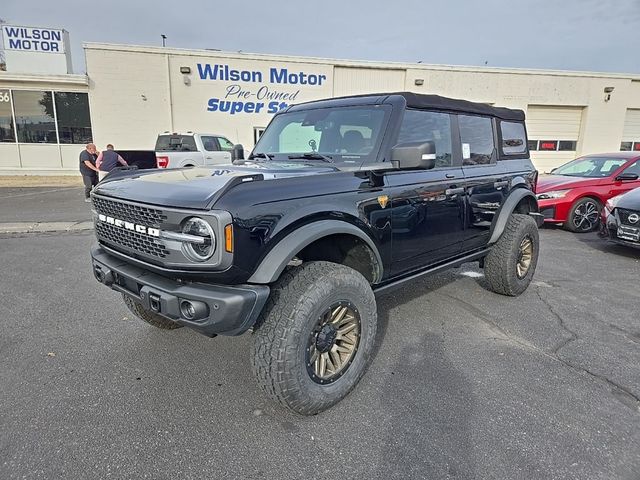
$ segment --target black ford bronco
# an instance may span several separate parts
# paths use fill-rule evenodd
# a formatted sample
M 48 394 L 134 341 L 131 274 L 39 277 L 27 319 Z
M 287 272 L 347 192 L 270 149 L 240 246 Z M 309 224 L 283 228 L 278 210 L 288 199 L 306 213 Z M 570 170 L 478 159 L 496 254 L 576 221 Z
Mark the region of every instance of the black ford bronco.
M 475 260 L 484 270 L 488 287 L 496 293 L 514 296 L 525 291 L 535 271 L 539 251 L 538 228 L 542 221 L 534 194 L 537 174 L 529 158 L 523 112 L 437 96 L 397 93 L 336 98 L 292 106 L 276 114 L 249 157 L 224 167 L 116 172 L 108 176 L 92 193 L 97 243 L 91 251 L 96 280 L 123 294 L 125 304 L 137 316 L 157 328 L 170 329 L 187 326 L 208 336 L 253 333 L 252 367 L 262 389 L 272 398 L 300 414 L 314 414 L 332 406 L 349 393 L 363 375 L 373 348 L 377 321 L 376 294 L 431 273 Z

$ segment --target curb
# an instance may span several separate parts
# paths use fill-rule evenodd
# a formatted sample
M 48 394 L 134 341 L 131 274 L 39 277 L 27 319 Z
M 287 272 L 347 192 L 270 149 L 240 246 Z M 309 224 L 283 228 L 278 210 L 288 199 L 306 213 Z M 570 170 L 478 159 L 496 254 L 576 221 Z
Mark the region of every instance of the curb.
M 0 223 L 0 234 L 13 233 L 40 233 L 63 232 L 73 232 L 91 230 L 93 229 L 93 222 L 89 221 L 83 221 L 81 222 L 33 222 L 11 223 Z

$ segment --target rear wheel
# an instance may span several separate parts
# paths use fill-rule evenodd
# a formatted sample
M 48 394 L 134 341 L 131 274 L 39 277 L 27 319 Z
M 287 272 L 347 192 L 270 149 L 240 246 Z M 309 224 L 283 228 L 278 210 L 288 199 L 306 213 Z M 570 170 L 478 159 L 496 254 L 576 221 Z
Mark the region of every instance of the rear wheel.
M 129 296 L 123 294 L 123 299 L 125 304 L 132 313 L 147 323 L 161 329 L 171 330 L 183 327 L 181 325 L 146 309 L 144 307 L 141 303 L 137 302 Z
M 254 336 L 252 367 L 258 382 L 267 395 L 287 408 L 304 415 L 316 414 L 336 404 L 352 390 L 363 375 L 369 361 L 376 333 L 377 315 L 375 298 L 367 280 L 358 272 L 348 267 L 327 262 L 309 262 L 284 273 L 273 287 L 271 296 L 263 312 Z
M 567 221 L 563 224 L 565 229 L 576 233 L 583 233 L 590 232 L 598 228 L 600 220 L 600 215 L 602 207 L 599 201 L 590 197 L 586 197 L 578 200 L 572 205 Z
M 534 219 L 528 215 L 522 214 L 512 214 L 499 240 L 493 245 L 489 254 L 485 259 L 484 265 L 485 277 L 491 290 L 497 293 L 510 296 L 516 296 L 525 291 L 533 277 L 537 264 L 539 248 L 539 238 L 537 225 Z

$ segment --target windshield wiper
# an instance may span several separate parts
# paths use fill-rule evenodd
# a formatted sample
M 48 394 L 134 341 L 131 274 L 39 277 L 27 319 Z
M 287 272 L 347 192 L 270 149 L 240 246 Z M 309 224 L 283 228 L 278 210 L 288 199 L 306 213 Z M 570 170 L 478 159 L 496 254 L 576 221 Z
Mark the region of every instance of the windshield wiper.
M 298 154 L 288 156 L 289 159 L 300 159 L 315 160 L 319 160 L 324 161 L 329 163 L 333 163 L 332 157 L 314 152 L 310 152 L 306 153 Z
M 252 154 L 248 156 L 248 160 L 251 160 L 257 158 L 263 158 L 267 160 L 271 160 L 274 156 L 274 154 L 261 152 L 259 153 Z

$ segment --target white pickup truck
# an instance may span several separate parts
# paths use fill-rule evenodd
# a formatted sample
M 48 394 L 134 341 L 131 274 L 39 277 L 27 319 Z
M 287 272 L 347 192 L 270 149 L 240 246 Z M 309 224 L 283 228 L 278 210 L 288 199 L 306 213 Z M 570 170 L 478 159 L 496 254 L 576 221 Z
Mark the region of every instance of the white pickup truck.
M 191 166 L 199 166 L 229 164 L 234 158 L 234 148 L 242 150 L 242 146 L 236 146 L 222 135 L 187 132 L 183 134 L 165 132 L 158 136 L 155 148 L 157 168 L 175 168 Z

